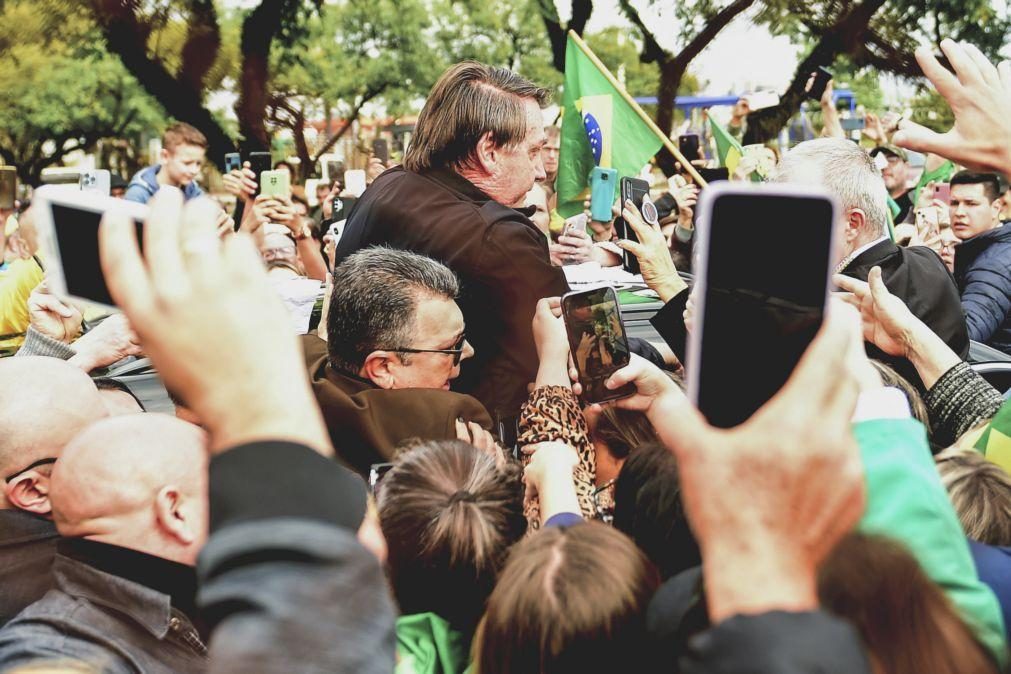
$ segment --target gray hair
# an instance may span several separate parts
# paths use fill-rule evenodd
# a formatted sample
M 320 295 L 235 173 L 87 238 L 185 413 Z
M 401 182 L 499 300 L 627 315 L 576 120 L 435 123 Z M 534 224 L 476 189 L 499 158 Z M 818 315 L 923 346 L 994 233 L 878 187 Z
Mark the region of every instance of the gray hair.
M 409 346 L 413 331 L 418 300 L 424 294 L 455 300 L 459 292 L 459 283 L 456 276 L 448 267 L 430 258 L 406 251 L 383 247 L 373 247 L 351 254 L 335 269 L 327 325 L 329 362 L 336 370 L 347 373 L 357 373 L 363 365 L 368 354 L 376 350 Z
M 843 212 L 856 208 L 863 211 L 866 217 L 866 232 L 878 236 L 886 233 L 889 216 L 887 204 L 887 191 L 880 172 L 869 154 L 851 141 L 837 138 L 821 138 L 800 143 L 785 154 L 771 175 L 770 180 L 774 182 L 792 182 L 821 185 L 836 198 Z

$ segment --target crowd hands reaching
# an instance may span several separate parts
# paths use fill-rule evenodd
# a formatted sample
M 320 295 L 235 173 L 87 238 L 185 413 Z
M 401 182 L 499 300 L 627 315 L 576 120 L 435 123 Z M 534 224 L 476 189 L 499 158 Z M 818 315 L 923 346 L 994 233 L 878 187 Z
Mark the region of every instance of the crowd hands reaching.
M 967 366 L 966 320 L 949 330 L 909 287 L 889 290 L 898 273 L 892 255 L 855 272 L 854 263 L 884 232 L 870 199 L 841 204 L 850 224 L 827 318 L 784 387 L 744 424 L 716 429 L 689 402 L 678 379 L 643 352 L 607 379 L 606 388 L 633 387 L 631 396 L 587 405 L 561 313 L 562 264 L 620 264 L 622 251 L 638 259 L 644 281 L 665 305 L 653 325 L 680 360 L 694 305 L 675 248 L 691 242 L 698 187 L 671 181 L 672 212 L 650 223 L 630 201 L 615 210 L 639 240 L 618 240 L 614 224 L 575 215 L 550 242 L 496 223 L 526 221 L 508 206 L 539 206 L 540 194 L 500 167 L 480 142 L 455 176 L 437 178 L 428 158 L 407 157 L 403 169 L 370 164 L 371 214 L 349 218 L 340 244 L 323 240 L 290 197 L 260 195 L 248 164 L 225 175 L 225 186 L 244 206 L 234 220 L 209 199 L 162 186 L 152 198 L 141 241 L 128 217 L 108 215 L 99 230 L 102 269 L 119 312 L 92 327 L 78 307 L 37 286 L 26 303 L 32 330 L 19 356 L 0 361 L 0 468 L 3 472 L 0 662 L 6 671 L 170 671 L 527 672 L 683 671 L 688 672 L 996 672 L 1008 666 L 1005 615 L 1011 615 L 1011 589 L 997 579 L 1011 540 L 1011 479 L 976 445 L 982 429 L 1002 412 L 1002 396 Z M 916 53 L 924 72 L 953 108 L 956 125 L 942 135 L 901 120 L 890 141 L 976 169 L 1011 176 L 1011 67 L 994 67 L 973 47 L 943 42 L 953 75 L 926 50 Z M 426 170 L 424 190 L 447 190 L 471 220 L 478 198 L 488 205 L 482 231 L 471 260 L 403 245 L 411 236 L 437 246 L 428 222 L 398 222 L 405 183 Z M 297 336 L 277 287 L 293 277 L 327 284 L 317 332 Z M 171 401 L 168 415 L 156 413 L 116 369 L 136 357 L 148 358 Z M 873 176 L 862 150 L 815 140 L 814 150 Z M 834 187 L 801 147 L 772 177 L 785 180 L 804 172 Z M 376 231 L 410 230 L 375 247 L 368 218 L 391 213 Z M 321 216 L 328 221 L 342 184 L 320 186 Z M 941 246 L 941 258 L 915 258 L 951 287 Z M 527 134 L 515 151 L 552 147 L 558 140 Z M 425 107 L 415 142 L 423 145 L 434 112 Z M 521 373 L 502 374 L 518 355 L 528 358 Z M 536 159 L 529 179 L 552 167 Z M 494 381 L 471 382 L 472 366 Z M 911 243 L 933 243 L 918 230 Z M 552 229 L 530 218 L 548 239 Z

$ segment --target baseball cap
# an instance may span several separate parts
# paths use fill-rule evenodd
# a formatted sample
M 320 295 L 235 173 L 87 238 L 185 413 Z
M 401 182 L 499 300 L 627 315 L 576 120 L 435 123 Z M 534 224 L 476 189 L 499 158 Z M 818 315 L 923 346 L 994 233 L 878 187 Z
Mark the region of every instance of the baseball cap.
M 884 153 L 899 158 L 904 162 L 908 162 L 909 158 L 907 153 L 904 149 L 894 145 L 889 144 L 887 145 L 883 145 L 876 147 L 870 152 L 870 156 L 874 157 L 879 153 Z

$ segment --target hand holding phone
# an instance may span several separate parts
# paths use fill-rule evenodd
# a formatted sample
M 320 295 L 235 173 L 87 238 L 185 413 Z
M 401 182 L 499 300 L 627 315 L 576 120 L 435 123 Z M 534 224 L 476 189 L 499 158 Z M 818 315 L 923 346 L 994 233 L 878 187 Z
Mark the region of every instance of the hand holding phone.
M 270 152 L 252 152 L 249 156 L 249 160 L 250 168 L 258 181 L 265 171 L 270 171 L 272 167 L 272 161 Z M 256 191 L 253 196 L 259 195 L 263 185 L 258 182 Z
M 622 177 L 620 181 L 620 196 L 623 209 L 627 201 L 631 201 L 635 208 L 640 212 L 642 211 L 644 197 L 649 195 L 649 184 L 643 179 Z M 639 239 L 634 231 L 622 217 L 615 221 L 616 232 L 619 238 L 638 243 Z M 631 253 L 623 250 L 623 268 L 631 274 L 639 274 L 641 270 L 638 259 Z
M 609 390 L 604 384 L 610 376 L 628 364 L 630 359 L 630 351 L 621 315 L 617 295 L 612 287 L 603 287 L 585 291 L 570 292 L 562 298 L 562 310 L 571 352 L 578 372 L 584 398 L 589 402 L 600 402 L 630 395 L 635 391 L 633 386 L 624 386 Z
M 290 193 L 289 175 L 287 171 L 281 170 L 269 170 L 263 171 L 260 175 L 260 184 L 261 194 L 265 196 L 280 197 L 288 197 Z
M 833 78 L 831 71 L 824 67 L 820 67 L 811 73 L 806 92 L 807 97 L 812 100 L 820 101 L 830 80 Z

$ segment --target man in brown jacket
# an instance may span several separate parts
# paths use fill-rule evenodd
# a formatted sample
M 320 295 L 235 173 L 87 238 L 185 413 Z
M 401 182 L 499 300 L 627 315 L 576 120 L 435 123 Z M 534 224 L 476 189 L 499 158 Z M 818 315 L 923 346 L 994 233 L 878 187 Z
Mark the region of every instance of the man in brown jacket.
M 536 180 L 545 180 L 540 150 L 546 141 L 541 106 L 548 102 L 548 91 L 507 70 L 465 61 L 448 69 L 432 90 L 421 113 L 402 166 L 390 169 L 374 181 L 351 212 L 335 256 L 338 266 L 353 252 L 374 245 L 386 245 L 427 255 L 447 265 L 461 280 L 460 305 L 477 355 L 465 364 L 453 388 L 478 398 L 496 420 L 512 420 L 525 400 L 527 384 L 534 380 L 538 361 L 530 328 L 537 300 L 567 293 L 568 286 L 561 269 L 550 265 L 546 238 L 529 219 L 527 213 L 512 207 L 522 202 Z
M 313 389 L 324 415 L 338 457 L 365 477 L 372 463 L 389 461 L 396 446 L 407 439 L 458 439 L 458 420 L 483 427 L 481 432 L 471 425 L 468 433 L 483 435 L 492 422 L 485 408 L 473 397 L 449 391 L 451 381 L 459 375 L 461 363 L 475 354 L 465 334 L 463 315 L 455 301 L 460 288 L 455 275 L 443 264 L 412 252 L 376 247 L 350 255 L 335 271 L 331 298 L 326 320 L 327 342 L 311 335 L 302 338 Z

